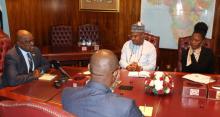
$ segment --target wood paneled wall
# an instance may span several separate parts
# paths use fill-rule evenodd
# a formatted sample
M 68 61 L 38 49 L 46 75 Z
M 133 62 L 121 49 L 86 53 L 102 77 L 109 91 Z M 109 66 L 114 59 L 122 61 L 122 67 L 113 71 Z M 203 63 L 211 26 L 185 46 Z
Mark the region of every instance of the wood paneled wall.
M 78 26 L 84 24 L 90 23 L 99 25 L 100 31 L 100 35 L 103 44 L 111 44 L 116 46 L 120 48 L 127 39 L 127 36 L 130 32 L 130 25 L 138 21 L 139 21 L 140 15 L 140 4 L 141 0 L 120 0 L 120 12 L 97 12 L 79 11 L 79 0 L 6 0 L 11 37 L 14 42 L 16 35 L 16 31 L 19 29 L 26 29 L 33 33 L 36 39 L 35 42 L 37 46 L 41 46 L 50 44 L 50 37 L 49 35 L 51 26 L 60 24 L 71 25 L 73 28 L 75 42 L 79 41 L 78 40 Z
M 214 40 L 213 42 L 214 48 L 214 50 L 217 56 L 218 54 L 220 57 L 220 45 L 219 47 L 220 43 L 220 1 L 218 0 L 216 0 L 215 13 L 214 21 L 213 32 L 213 36 L 212 36 Z
M 215 66 L 216 64 L 216 69 L 217 73 L 220 73 L 220 45 L 219 47 L 220 43 L 220 1 L 218 0 L 216 0 L 215 16 L 214 20 L 213 35 L 213 39 L 214 39 L 213 43 L 214 47 L 214 51 L 216 58 L 216 62 Z

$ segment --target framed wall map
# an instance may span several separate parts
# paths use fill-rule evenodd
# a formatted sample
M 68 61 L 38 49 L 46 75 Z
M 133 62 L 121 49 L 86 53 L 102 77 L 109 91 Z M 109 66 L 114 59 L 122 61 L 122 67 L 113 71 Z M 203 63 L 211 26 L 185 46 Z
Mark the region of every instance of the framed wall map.
M 119 12 L 119 0 L 79 0 L 79 8 L 80 10 L 93 11 L 108 12 Z
M 142 0 L 141 3 L 141 20 L 142 22 L 145 26 L 147 32 L 151 32 L 155 35 L 160 36 L 160 48 L 178 49 L 178 43 L 179 37 L 184 37 L 192 35 L 193 30 L 194 26 L 197 22 L 205 22 L 208 26 L 209 28 L 206 36 L 211 39 L 212 37 L 212 30 L 214 19 L 216 0 Z M 166 21 L 166 23 L 160 23 L 164 21 Z

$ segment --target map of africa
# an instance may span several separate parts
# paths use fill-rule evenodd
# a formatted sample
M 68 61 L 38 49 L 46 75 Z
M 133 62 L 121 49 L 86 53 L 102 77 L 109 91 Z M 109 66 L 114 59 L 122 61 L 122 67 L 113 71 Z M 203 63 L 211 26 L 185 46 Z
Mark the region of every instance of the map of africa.
M 206 36 L 209 38 L 211 38 L 213 24 L 214 14 L 215 4 L 215 0 L 142 0 L 141 7 L 141 22 L 146 25 L 145 26 L 146 31 L 158 36 L 160 36 L 160 48 L 166 48 L 177 49 L 178 43 L 178 38 L 181 37 L 188 36 L 192 34 L 194 25 L 198 22 L 202 21 L 208 24 L 209 28 L 208 32 Z

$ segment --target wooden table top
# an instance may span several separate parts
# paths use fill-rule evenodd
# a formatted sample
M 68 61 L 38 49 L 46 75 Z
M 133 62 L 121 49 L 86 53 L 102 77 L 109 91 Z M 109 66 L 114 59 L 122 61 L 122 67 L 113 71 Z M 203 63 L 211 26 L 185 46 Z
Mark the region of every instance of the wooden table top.
M 56 88 L 54 85 L 54 80 L 59 79 L 61 77 L 61 73 L 58 70 L 52 69 L 49 72 L 58 76 L 53 80 L 49 81 L 39 80 L 37 80 L 27 83 L 17 86 L 13 87 L 8 87 L 1 89 L 0 90 L 0 96 L 8 97 L 9 98 L 14 100 L 23 101 L 27 100 L 34 101 L 47 102 L 53 98 L 55 96 L 61 93 L 62 89 L 66 86 L 59 87 L 61 88 Z M 78 73 L 84 71 L 82 70 L 86 71 L 86 68 L 74 67 L 64 67 L 64 68 L 71 76 L 75 76 Z M 66 85 L 68 86 L 68 82 Z
M 174 77 L 175 78 L 174 83 L 174 91 L 172 94 L 164 96 L 160 96 L 148 95 L 145 93 L 144 86 L 144 79 L 142 78 L 129 78 L 128 75 L 128 71 L 124 70 L 122 70 L 121 76 L 123 85 L 133 85 L 134 87 L 132 91 L 123 91 L 118 89 L 117 88 L 115 92 L 126 97 L 127 97 L 131 98 L 135 100 L 137 105 L 140 106 L 140 105 L 144 106 L 144 105 L 153 107 L 153 117 L 177 117 L 175 116 L 182 117 L 215 117 L 220 114 L 220 101 L 208 100 L 209 99 L 188 98 L 182 97 L 182 93 L 183 81 L 182 76 L 186 74 L 187 73 L 177 72 L 170 72 Z M 216 79 L 220 78 L 220 75 L 211 75 L 212 78 Z
M 122 85 L 132 85 L 133 89 L 129 91 L 127 90 L 120 90 L 117 88 L 115 89 L 115 93 L 135 100 L 138 106 L 143 105 L 149 106 L 153 107 L 153 117 L 177 117 L 175 116 L 182 117 L 218 117 L 220 114 L 220 101 L 216 101 L 207 99 L 193 98 L 188 98 L 182 97 L 182 91 L 183 81 L 182 76 L 186 74 L 181 72 L 169 72 L 175 77 L 174 84 L 175 84 L 174 91 L 172 94 L 164 96 L 146 95 L 144 88 L 144 78 L 136 78 L 128 77 L 128 70 L 121 70 L 120 78 L 122 82 L 119 86 Z M 11 87 L 5 88 L 0 90 L 0 95 L 5 96 L 11 98 L 15 100 L 28 100 L 45 102 L 62 108 L 61 99 L 61 93 L 63 88 L 67 86 L 71 86 L 73 82 L 69 82 L 62 87 L 58 89 L 54 88 L 51 82 L 39 81 L 40 80 L 28 83 L 15 87 Z M 65 67 L 65 69 L 73 78 L 83 74 L 77 72 L 83 72 L 87 70 L 86 68 Z M 220 75 L 209 75 L 216 80 L 220 79 Z M 87 75 L 84 76 L 87 77 Z

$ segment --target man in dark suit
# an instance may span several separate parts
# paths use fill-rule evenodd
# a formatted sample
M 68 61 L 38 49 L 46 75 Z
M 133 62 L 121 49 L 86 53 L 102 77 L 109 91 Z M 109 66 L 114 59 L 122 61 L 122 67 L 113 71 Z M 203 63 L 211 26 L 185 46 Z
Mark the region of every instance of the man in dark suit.
M 17 33 L 17 41 L 14 47 L 8 51 L 5 57 L 3 75 L 3 82 L 4 86 L 15 86 L 27 82 L 38 79 L 40 77 L 41 73 L 43 73 L 49 68 L 49 64 L 42 56 L 40 50 L 36 47 L 34 46 L 33 35 L 29 32 L 25 30 L 19 30 Z
M 100 50 L 93 54 L 90 61 L 90 66 L 89 66 L 92 77 L 88 84 L 84 87 L 70 88 L 65 88 L 62 94 L 62 98 L 63 108 L 67 111 L 75 114 L 80 117 L 141 117 L 142 115 L 141 113 L 135 104 L 133 100 L 123 97 L 120 96 L 111 92 L 110 88 L 112 84 L 118 76 L 120 71 L 118 70 L 118 66 L 119 67 L 117 58 L 111 51 L 107 50 Z
M 202 44 L 205 38 L 208 28 L 208 27 L 204 22 L 200 22 L 195 25 L 193 34 L 192 35 L 190 42 L 190 46 L 187 50 L 183 49 L 182 52 L 182 71 L 186 72 L 203 73 L 213 73 L 214 71 L 214 56 L 212 50 L 208 48 L 202 47 Z

